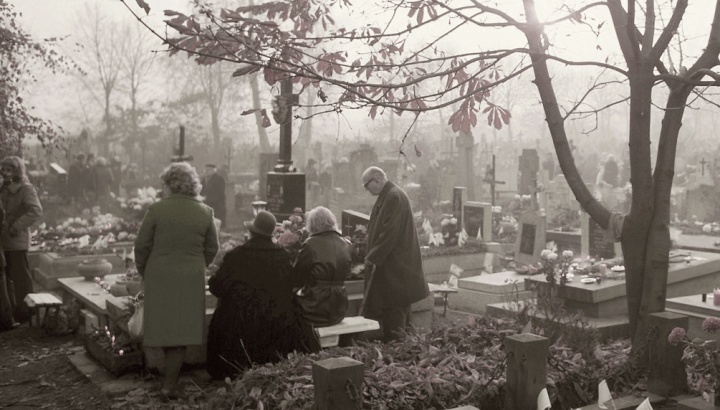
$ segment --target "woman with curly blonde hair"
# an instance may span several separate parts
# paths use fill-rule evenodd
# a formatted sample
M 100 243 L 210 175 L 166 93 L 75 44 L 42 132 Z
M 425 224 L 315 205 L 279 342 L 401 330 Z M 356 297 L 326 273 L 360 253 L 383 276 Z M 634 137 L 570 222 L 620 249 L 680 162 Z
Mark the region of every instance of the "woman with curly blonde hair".
M 145 299 L 143 346 L 164 348 L 165 356 L 165 377 L 161 391 L 171 398 L 177 394 L 177 382 L 187 346 L 202 345 L 205 315 L 205 269 L 212 261 L 218 250 L 218 237 L 212 209 L 201 202 L 198 196 L 201 188 L 197 171 L 185 161 L 170 164 L 160 175 L 163 186 L 164 198 L 150 206 L 143 220 L 135 242 L 135 258 L 138 271 L 143 278 Z
M 0 161 L 0 173 L 3 179 L 3 183 L 0 189 L 0 199 L 5 210 L 5 216 L 0 235 L 6 263 L 7 280 L 14 286 L 8 286 L 15 291 L 11 297 L 14 301 L 14 320 L 20 323 L 27 322 L 31 319 L 31 311 L 24 301 L 26 295 L 33 292 L 33 287 L 28 258 L 28 251 L 30 244 L 30 226 L 41 218 L 43 211 L 35 187 L 29 182 L 24 161 L 16 156 L 9 156 Z

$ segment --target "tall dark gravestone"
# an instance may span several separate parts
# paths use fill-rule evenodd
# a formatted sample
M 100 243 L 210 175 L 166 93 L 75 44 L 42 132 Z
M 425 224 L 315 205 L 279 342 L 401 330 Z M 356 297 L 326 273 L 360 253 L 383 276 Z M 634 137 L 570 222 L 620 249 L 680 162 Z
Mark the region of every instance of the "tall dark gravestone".
M 518 233 L 514 249 L 515 251 L 515 261 L 520 264 L 525 265 L 539 261 L 540 255 L 546 244 L 546 226 L 545 217 L 539 215 L 532 211 L 523 214 L 520 218 L 518 225 Z
M 305 174 L 297 172 L 293 164 L 292 155 L 292 106 L 297 104 L 298 95 L 292 93 L 292 78 L 286 78 L 281 81 L 281 94 L 274 98 L 272 114 L 274 119 L 280 126 L 280 136 L 279 153 L 276 164 L 272 172 L 267 172 L 266 197 L 269 211 L 275 215 L 278 221 L 284 220 L 292 213 L 295 208 L 300 208 L 305 211 L 306 188 L 305 179 Z
M 258 166 L 259 172 L 259 178 L 258 197 L 265 199 L 267 198 L 267 174 L 272 171 L 276 163 L 277 163 L 278 155 L 277 153 L 260 153 Z
M 588 214 L 583 212 L 581 216 L 581 251 L 583 255 L 598 259 L 611 259 L 619 255 L 618 249 L 620 244 L 616 245 L 614 241 L 607 238 L 606 231 L 590 218 Z
M 466 198 L 467 188 L 463 187 L 453 187 L 453 217 L 457 219 L 459 228 L 463 226 L 463 217 L 462 212 L 463 208 L 463 204 Z

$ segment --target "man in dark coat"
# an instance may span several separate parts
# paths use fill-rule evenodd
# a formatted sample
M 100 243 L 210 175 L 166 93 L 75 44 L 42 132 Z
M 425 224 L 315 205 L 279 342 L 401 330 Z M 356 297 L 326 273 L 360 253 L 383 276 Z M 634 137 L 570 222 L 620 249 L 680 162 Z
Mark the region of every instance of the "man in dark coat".
M 84 200 L 85 180 L 85 154 L 78 154 L 75 158 L 75 162 L 70 166 L 67 179 L 67 188 L 69 200 L 74 204 L 83 205 Z
M 371 213 L 368 229 L 365 277 L 365 297 L 362 316 L 379 321 L 385 342 L 401 337 L 399 331 L 409 325 L 410 305 L 427 297 L 429 293 L 423 270 L 418 236 L 416 230 L 412 210 L 408 196 L 400 187 L 388 180 L 384 171 L 377 167 L 370 167 L 362 174 L 362 181 L 366 190 L 378 197 Z
M 205 167 L 205 176 L 202 182 L 203 185 L 201 195 L 205 197 L 204 202 L 214 210 L 215 217 L 221 220 L 224 225 L 226 217 L 225 179 L 217 173 L 217 167 L 213 164 L 207 164 Z
M 245 222 L 251 233 L 251 238 L 244 244 L 228 252 L 217 272 L 208 282 L 210 292 L 220 300 L 210 322 L 207 340 L 207 354 L 206 369 L 213 379 L 232 377 L 255 364 L 262 364 L 278 361 L 294 350 L 309 351 L 299 318 L 292 306 L 291 263 L 289 255 L 283 248 L 271 241 L 277 219 L 268 211 L 260 211 L 252 224 Z

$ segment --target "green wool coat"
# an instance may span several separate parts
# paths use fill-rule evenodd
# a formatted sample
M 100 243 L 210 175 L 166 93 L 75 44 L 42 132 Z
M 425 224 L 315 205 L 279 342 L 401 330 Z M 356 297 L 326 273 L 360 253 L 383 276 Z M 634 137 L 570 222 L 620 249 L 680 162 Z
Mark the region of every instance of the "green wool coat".
M 135 254 L 136 266 L 144 281 L 144 328 L 143 345 L 156 347 L 173 346 L 202 345 L 205 313 L 205 269 L 212 261 L 218 250 L 218 236 L 211 208 L 191 196 L 179 194 L 172 194 L 150 206 L 143 220 L 135 242 Z

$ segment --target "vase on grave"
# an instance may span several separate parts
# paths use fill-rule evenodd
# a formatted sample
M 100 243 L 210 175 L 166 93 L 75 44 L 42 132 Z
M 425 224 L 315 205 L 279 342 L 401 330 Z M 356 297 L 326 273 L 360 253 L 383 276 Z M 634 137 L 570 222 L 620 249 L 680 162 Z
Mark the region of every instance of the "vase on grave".
M 101 278 L 110 273 L 113 269 L 113 265 L 105 259 L 92 259 L 90 260 L 86 259 L 81 262 L 78 266 L 78 273 L 86 279 L 84 280 L 91 281 L 96 277 Z
M 718 288 L 713 290 L 713 305 L 716 306 L 720 306 L 720 288 Z

